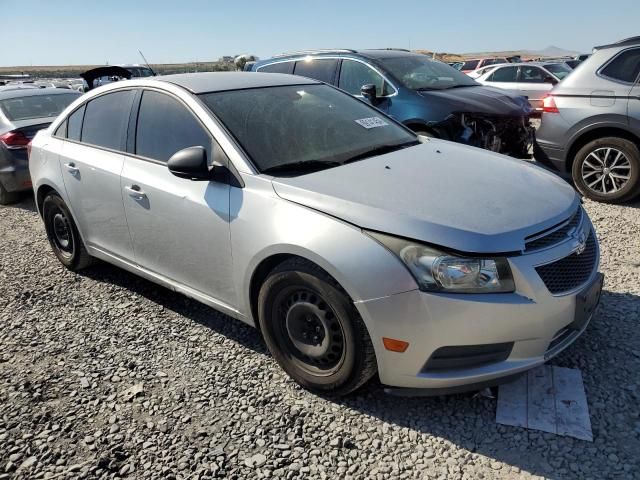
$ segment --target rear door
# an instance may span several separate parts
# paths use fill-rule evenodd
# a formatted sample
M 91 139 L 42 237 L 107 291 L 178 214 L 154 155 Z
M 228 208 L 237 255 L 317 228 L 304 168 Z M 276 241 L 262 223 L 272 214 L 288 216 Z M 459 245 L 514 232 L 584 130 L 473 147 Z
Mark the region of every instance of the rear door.
M 128 121 L 134 96 L 134 90 L 125 90 L 105 94 L 97 97 L 82 106 L 68 117 L 66 139 L 60 153 L 60 161 L 65 188 L 75 217 L 87 246 L 94 247 L 122 259 L 133 260 L 133 250 L 126 221 L 120 185 L 120 176 L 124 162 L 124 151 Z
M 520 67 L 520 73 L 518 83 L 518 87 L 520 94 L 526 96 L 533 107 L 538 109 L 542 107 L 542 99 L 546 93 L 550 91 L 554 85 L 545 81 L 547 77 L 551 77 L 551 75 L 541 68 L 534 65 L 524 65 Z
M 231 306 L 237 305 L 232 284 L 232 268 L 229 221 L 229 203 L 230 185 L 226 183 L 188 180 L 176 177 L 167 169 L 167 161 L 174 153 L 187 147 L 200 146 L 206 148 L 209 162 L 217 161 L 223 164 L 229 164 L 223 151 L 191 110 L 177 97 L 155 90 L 144 90 L 141 96 L 135 129 L 135 141 L 129 144 L 130 153 L 125 158 L 121 186 L 124 196 L 125 209 L 135 250 L 136 262 L 144 268 Z
M 518 76 L 518 66 L 506 66 L 496 68 L 483 83 L 486 85 L 504 89 L 514 94 L 519 95 Z

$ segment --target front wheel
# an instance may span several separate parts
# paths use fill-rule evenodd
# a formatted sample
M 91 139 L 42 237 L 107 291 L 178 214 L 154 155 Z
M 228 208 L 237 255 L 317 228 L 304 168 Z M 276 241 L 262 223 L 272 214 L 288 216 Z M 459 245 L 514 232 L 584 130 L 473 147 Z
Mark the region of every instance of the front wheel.
M 631 199 L 640 192 L 640 152 L 637 145 L 626 139 L 615 137 L 607 137 L 592 141 L 579 150 L 574 160 L 572 168 L 572 175 L 576 188 L 585 196 L 593 200 L 612 203 L 620 203 Z
M 259 322 L 266 343 L 272 355 L 289 376 L 305 388 L 315 392 L 339 396 L 352 392 L 369 380 L 377 371 L 374 349 L 365 326 L 350 298 L 328 274 L 314 264 L 301 259 L 293 259 L 284 262 L 272 272 L 261 288 L 259 296 Z
M 42 211 L 45 228 L 49 242 L 56 256 L 64 266 L 73 271 L 77 271 L 90 265 L 93 259 L 87 252 L 81 239 L 74 221 L 68 208 L 62 198 L 57 193 L 49 193 L 45 198 L 42 205 Z

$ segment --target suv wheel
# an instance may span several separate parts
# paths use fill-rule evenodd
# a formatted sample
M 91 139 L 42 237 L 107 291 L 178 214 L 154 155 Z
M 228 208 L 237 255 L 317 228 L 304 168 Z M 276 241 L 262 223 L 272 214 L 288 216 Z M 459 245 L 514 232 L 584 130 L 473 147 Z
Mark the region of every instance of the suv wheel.
M 55 193 L 49 193 L 45 198 L 42 205 L 42 211 L 45 228 L 49 242 L 56 256 L 64 266 L 73 271 L 77 271 L 90 265 L 93 259 L 87 252 L 81 239 L 74 221 L 70 212 L 65 203 L 59 195 Z
M 302 259 L 291 259 L 283 263 L 272 272 L 261 288 L 259 296 L 259 320 L 261 329 L 270 352 L 286 373 L 305 388 L 320 393 L 335 395 L 345 395 L 357 389 L 370 379 L 377 370 L 374 350 L 367 330 L 351 300 L 337 283 L 319 267 Z
M 585 196 L 596 201 L 619 203 L 630 199 L 640 192 L 640 152 L 637 145 L 626 139 L 615 137 L 607 137 L 591 141 L 578 151 L 572 166 L 572 176 L 577 189 Z

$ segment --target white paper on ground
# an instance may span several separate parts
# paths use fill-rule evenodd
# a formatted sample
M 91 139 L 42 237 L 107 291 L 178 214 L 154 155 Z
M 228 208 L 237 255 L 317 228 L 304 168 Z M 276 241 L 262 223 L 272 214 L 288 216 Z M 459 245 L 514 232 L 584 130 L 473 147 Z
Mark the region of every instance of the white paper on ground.
M 544 365 L 534 369 L 519 377 L 513 382 L 499 386 L 499 390 L 496 415 L 496 423 L 539 430 L 589 441 L 593 439 L 587 402 L 580 370 Z

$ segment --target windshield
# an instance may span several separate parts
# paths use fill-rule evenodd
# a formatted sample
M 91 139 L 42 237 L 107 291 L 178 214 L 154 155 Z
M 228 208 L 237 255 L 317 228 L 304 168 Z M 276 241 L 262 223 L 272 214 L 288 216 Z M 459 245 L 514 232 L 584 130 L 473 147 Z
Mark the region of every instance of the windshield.
M 0 108 L 10 121 L 15 121 L 39 118 L 53 117 L 59 114 L 72 102 L 80 96 L 78 93 L 66 93 L 64 94 L 48 94 L 36 95 L 0 100 Z
M 571 73 L 571 69 L 568 65 L 557 63 L 559 64 L 548 64 L 544 66 L 547 70 L 553 74 L 560 80 L 562 80 Z
M 147 77 L 153 76 L 153 75 L 152 71 L 148 68 L 142 67 L 124 67 L 132 74 L 132 78 Z
M 296 86 L 279 86 L 210 93 L 199 96 L 228 129 L 251 158 L 260 172 L 290 165 L 297 171 L 327 168 L 352 160 L 366 152 L 391 146 L 400 146 L 417 142 L 416 136 L 363 102 L 326 85 L 300 85 Z
M 479 64 L 479 60 L 470 60 L 464 62 L 461 68 L 461 70 L 475 70 Z
M 415 90 L 439 90 L 453 88 L 463 86 L 474 86 L 478 85 L 475 81 L 465 74 L 443 63 L 429 60 L 426 56 L 421 56 L 417 55 L 392 58 L 381 59 L 380 62 L 385 68 L 408 88 Z

